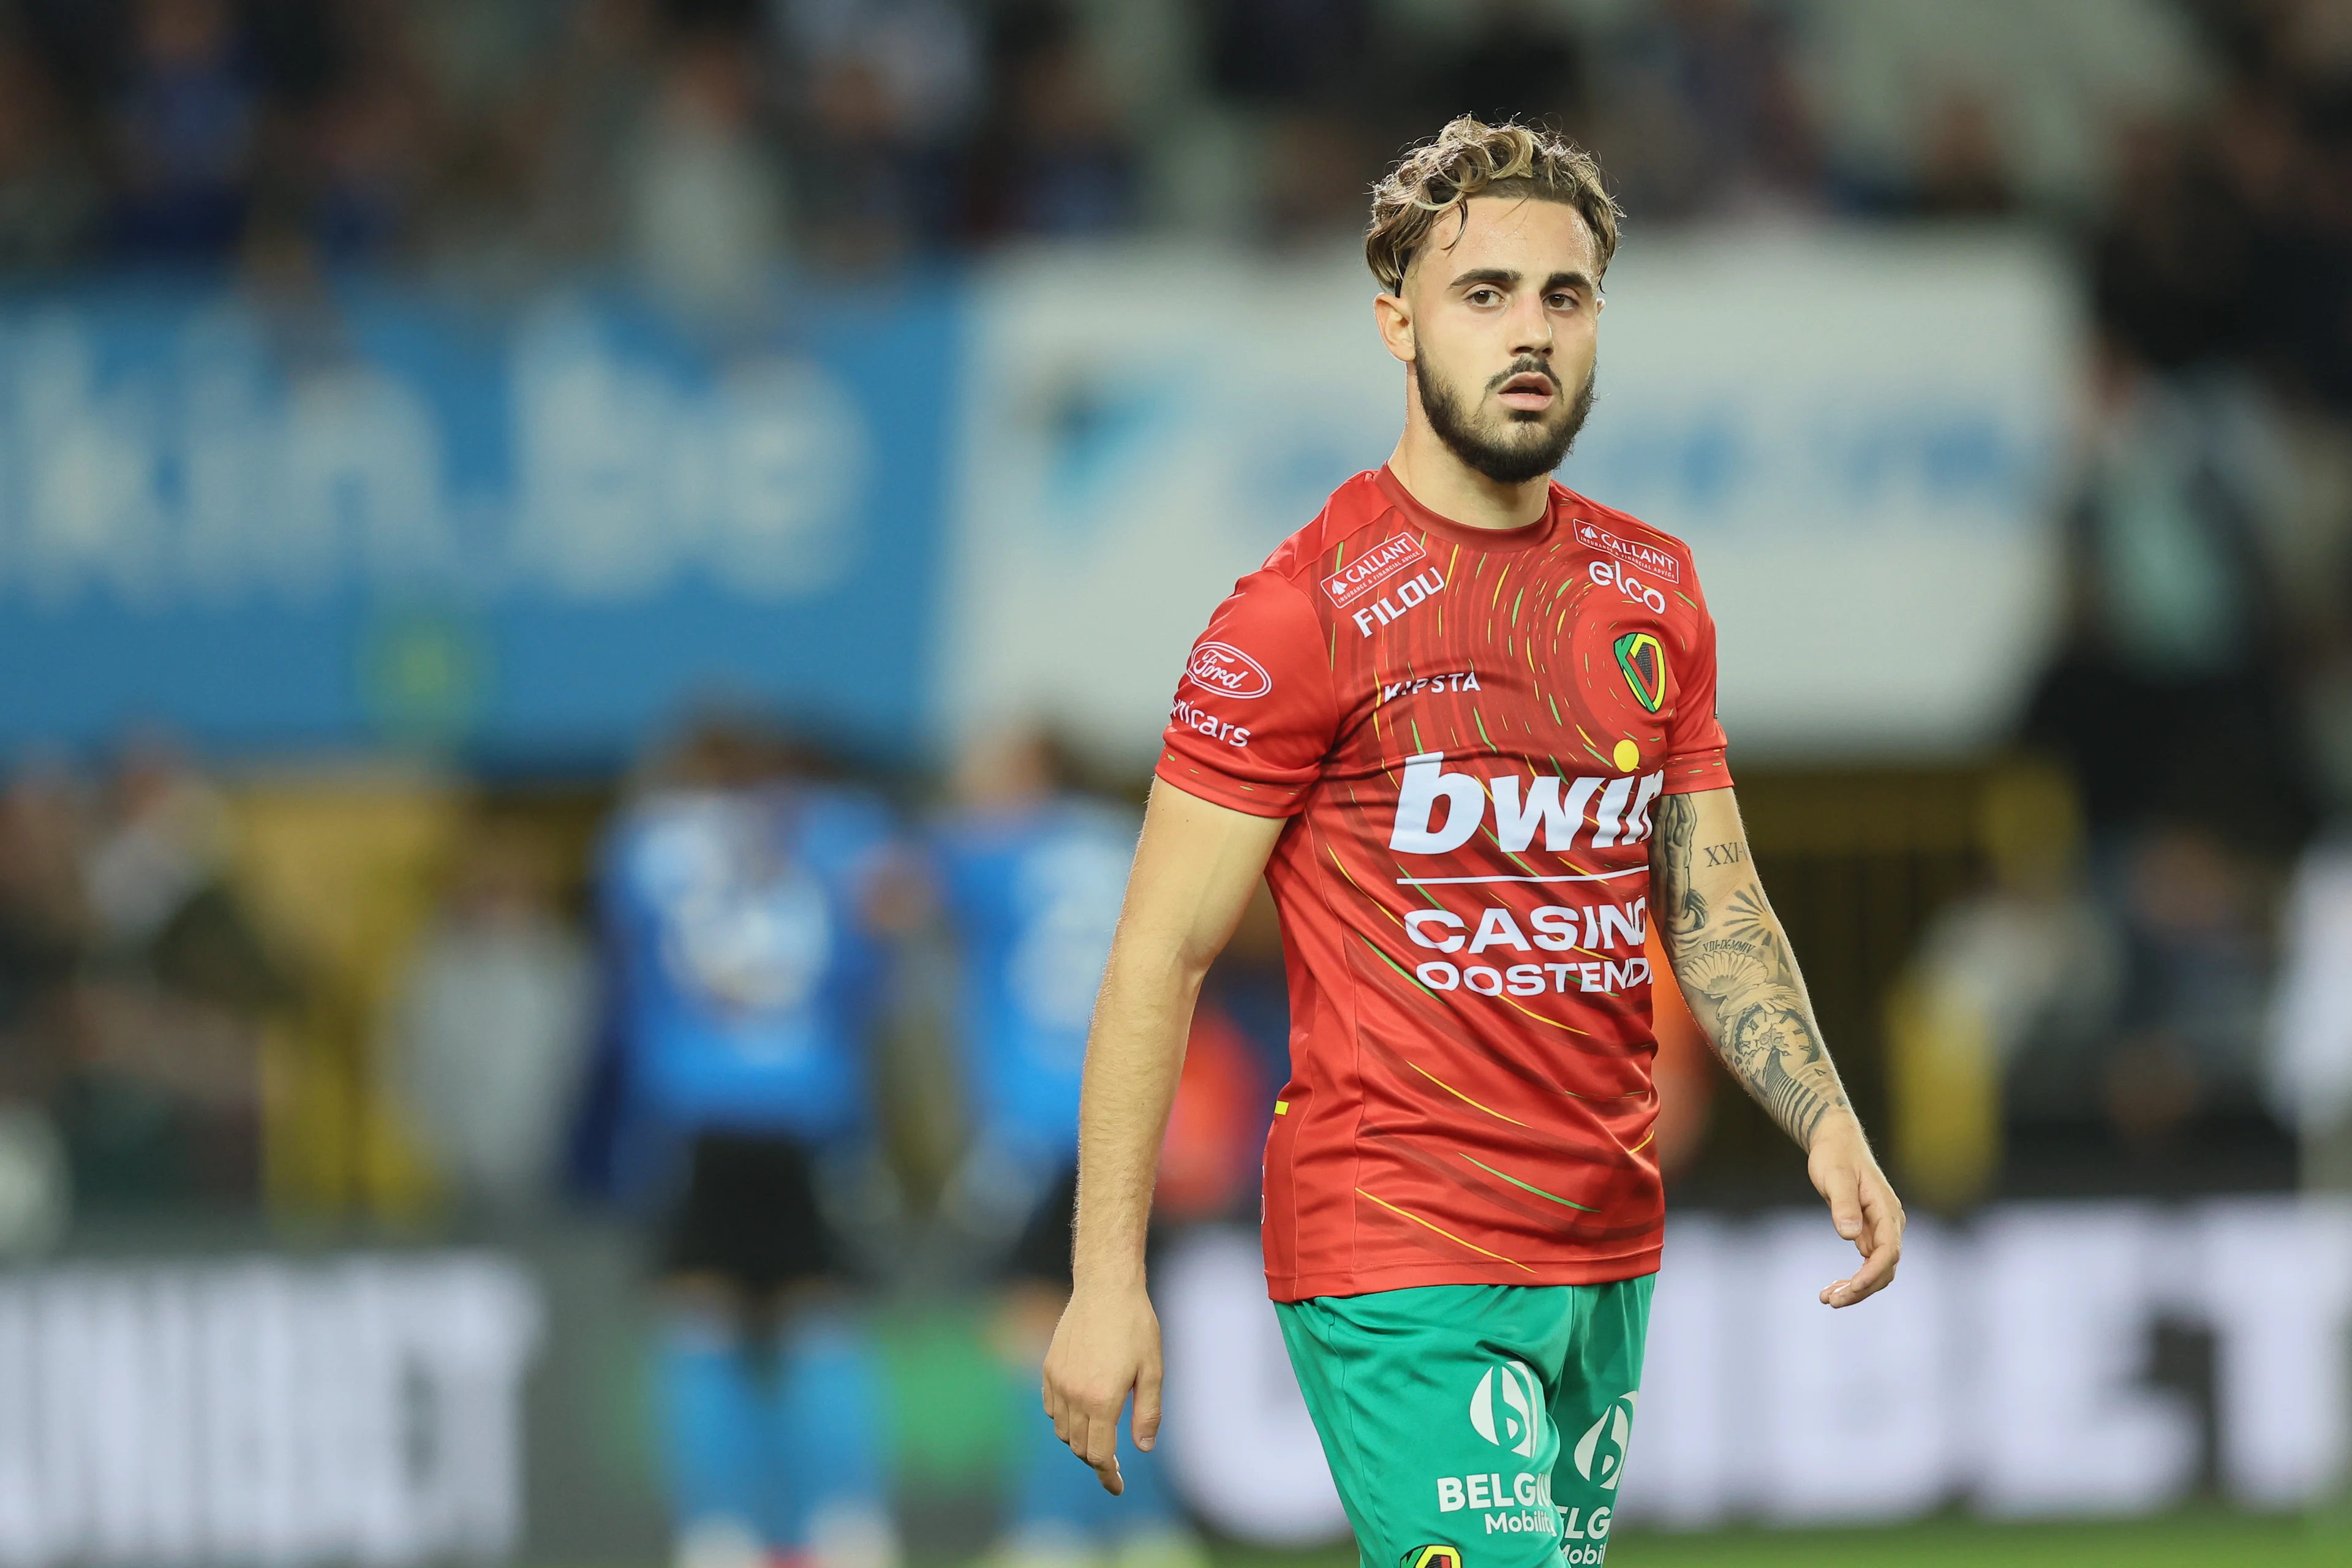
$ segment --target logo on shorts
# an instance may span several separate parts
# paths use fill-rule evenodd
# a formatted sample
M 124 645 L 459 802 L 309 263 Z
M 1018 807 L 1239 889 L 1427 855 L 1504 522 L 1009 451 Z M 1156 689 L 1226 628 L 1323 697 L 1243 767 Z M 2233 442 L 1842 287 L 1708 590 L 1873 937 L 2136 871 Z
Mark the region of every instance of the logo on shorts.
M 1665 664 L 1662 645 L 1654 635 L 1648 632 L 1632 632 L 1618 638 L 1613 645 L 1615 655 L 1630 689 L 1645 710 L 1654 714 L 1659 710 L 1664 695 Z
M 1233 699 L 1254 699 L 1265 696 L 1272 688 L 1271 677 L 1260 664 L 1235 646 L 1219 640 L 1198 644 L 1187 670 L 1191 679 L 1203 688 Z
M 1444 1543 L 1431 1543 L 1410 1548 L 1401 1557 L 1401 1568 L 1463 1568 L 1463 1558 L 1459 1547 Z
M 1536 1375 L 1523 1363 L 1511 1360 L 1490 1368 L 1483 1374 L 1470 1401 L 1469 1416 L 1475 1430 L 1488 1442 L 1530 1458 L 1536 1455 L 1541 1436 L 1543 1395 Z
M 1636 1392 L 1629 1392 L 1613 1402 L 1579 1440 L 1572 1452 L 1572 1459 L 1579 1475 L 1605 1489 L 1615 1489 L 1621 1478 L 1634 1410 Z

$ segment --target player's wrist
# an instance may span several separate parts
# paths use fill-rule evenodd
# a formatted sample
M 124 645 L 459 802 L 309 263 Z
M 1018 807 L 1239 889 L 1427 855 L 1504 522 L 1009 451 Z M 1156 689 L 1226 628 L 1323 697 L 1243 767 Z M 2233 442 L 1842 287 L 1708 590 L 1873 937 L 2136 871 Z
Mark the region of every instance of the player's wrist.
M 1139 1249 L 1132 1257 L 1120 1253 L 1107 1257 L 1078 1257 L 1073 1260 L 1073 1298 L 1095 1301 L 1114 1301 L 1129 1298 L 1148 1296 L 1145 1261 Z
M 1868 1142 L 1857 1117 L 1850 1108 L 1837 1107 L 1825 1111 L 1814 1125 L 1804 1146 L 1809 1155 L 1828 1149 L 1836 1149 L 1844 1145 L 1856 1146 L 1867 1153 Z

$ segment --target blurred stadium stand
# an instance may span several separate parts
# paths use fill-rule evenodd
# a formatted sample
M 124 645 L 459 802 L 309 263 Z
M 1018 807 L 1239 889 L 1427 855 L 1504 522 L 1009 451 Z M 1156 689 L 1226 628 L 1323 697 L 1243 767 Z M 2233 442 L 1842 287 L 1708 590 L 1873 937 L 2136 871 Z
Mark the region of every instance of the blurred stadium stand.
M 2200 1497 L 2281 1509 L 2342 1495 L 2352 1443 L 2352 19 L 2325 0 L 0 0 L 0 1562 L 641 1560 L 664 1550 L 646 1382 L 647 1266 L 596 993 L 595 858 L 633 764 L 692 711 L 761 712 L 920 824 L 961 741 L 1047 716 L 1105 795 L 1138 795 L 1181 650 L 1223 588 L 1392 438 L 1397 386 L 1364 321 L 1363 192 L 1394 150 L 1458 110 L 1547 118 L 1592 144 L 1627 210 L 1593 426 L 1562 478 L 1694 541 L 1725 636 L 1724 712 L 1755 847 L 1862 1109 L 1928 1226 L 1883 1321 L 1807 1352 L 1945 1423 L 1859 1438 L 1773 1424 L 1771 1388 L 1664 1374 L 1627 1513 L 1654 1522 L 2152 1510 Z M 884 1160 L 847 1201 L 868 1251 L 907 1539 L 919 1553 L 978 1552 L 1002 1515 L 1008 1378 L 943 1215 L 965 1136 L 943 932 L 904 941 L 877 1054 Z M 1682 1285 L 1662 1286 L 1658 1357 L 1736 1370 L 1751 1351 L 1708 1307 L 1794 1281 L 1820 1251 L 1776 1211 L 1810 1202 L 1800 1163 L 1728 1083 L 1669 1040 Z M 1168 1274 L 1171 1340 L 1237 1348 L 1171 1405 L 1176 1478 L 1217 1530 L 1293 1542 L 1338 1527 L 1286 1405 L 1187 1455 L 1181 1412 L 1258 1394 L 1243 1195 Z M 186 1412 L 210 1401 L 265 1446 L 395 1429 L 403 1379 L 438 1392 L 429 1461 L 354 1460 L 322 1491 L 295 1460 L 208 1480 Z M 1209 1021 L 1236 1081 L 1281 1068 L 1280 967 L 1255 925 L 1214 980 Z M 2283 1247 L 2305 1318 L 2260 1321 L 2196 1280 L 2274 1267 Z M 1958 1364 L 2004 1398 L 2067 1391 L 2042 1444 L 2009 1447 Z M 1179 1152 L 1192 1192 L 1239 1192 L 1255 1160 L 1225 1135 Z M 1859 1455 L 1868 1497 L 1727 1454 Z M 2106 1271 L 2066 1310 L 2032 1304 L 2075 1243 Z M 134 1367 L 89 1403 L 62 1393 L 96 1366 Z

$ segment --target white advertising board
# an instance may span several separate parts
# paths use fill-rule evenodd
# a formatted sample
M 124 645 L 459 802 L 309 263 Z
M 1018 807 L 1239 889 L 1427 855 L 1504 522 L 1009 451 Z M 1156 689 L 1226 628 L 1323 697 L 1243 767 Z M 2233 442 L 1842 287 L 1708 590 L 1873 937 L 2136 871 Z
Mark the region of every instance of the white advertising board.
M 2016 1518 L 2139 1514 L 2184 1502 L 2208 1462 L 2232 1502 L 2258 1510 L 2305 1506 L 2343 1482 L 2352 1436 L 2352 1206 L 2249 1197 L 2171 1208 L 2126 1202 L 2020 1205 L 1992 1210 L 1963 1227 L 1914 1220 L 1897 1281 L 1879 1298 L 1840 1312 L 1820 1306 L 1816 1292 L 1853 1263 L 1822 1215 L 1806 1210 L 1738 1221 L 1700 1214 L 1670 1221 L 1617 1516 L 1638 1526 L 1696 1528 L 1738 1520 L 1805 1523 L 1905 1520 L 1963 1500 L 1980 1514 Z M 1345 1533 L 1345 1521 L 1282 1352 L 1252 1236 L 1213 1232 L 1192 1239 L 1160 1268 L 1155 1289 L 1168 1342 L 1166 1450 L 1190 1501 L 1221 1530 L 1284 1544 Z M 2153 1378 L 2160 1329 L 2207 1335 L 2213 1348 L 2210 1411 L 2194 1390 Z M 1461 1419 L 1472 1428 L 1476 1389 L 1465 1376 Z
M 1655 237 L 1633 233 L 1609 279 L 1597 408 L 1562 479 L 1692 542 L 1721 632 L 1721 709 L 1738 755 L 1923 754 L 1963 750 L 1998 734 L 2043 650 L 2057 592 L 2049 518 L 2059 437 L 2073 393 L 2077 337 L 2068 271 L 2045 248 L 2017 236 L 1771 230 Z M 1340 479 L 1385 461 L 1402 424 L 1402 371 L 1378 343 L 1361 260 L 1342 255 L 1278 263 L 1234 254 L 1139 249 L 1042 251 L 997 265 L 976 286 L 940 680 L 950 733 L 1019 713 L 1045 714 L 1108 756 L 1147 761 L 1188 645 L 1233 582 L 1312 516 Z
M 542 1326 L 541 1294 L 525 1269 L 496 1255 L 446 1253 L 302 1262 L 262 1256 L 235 1262 L 77 1264 L 0 1274 L 0 1565 L 359 1563 L 383 1568 L 455 1560 L 503 1561 L 518 1544 L 522 1523 L 522 1384 Z

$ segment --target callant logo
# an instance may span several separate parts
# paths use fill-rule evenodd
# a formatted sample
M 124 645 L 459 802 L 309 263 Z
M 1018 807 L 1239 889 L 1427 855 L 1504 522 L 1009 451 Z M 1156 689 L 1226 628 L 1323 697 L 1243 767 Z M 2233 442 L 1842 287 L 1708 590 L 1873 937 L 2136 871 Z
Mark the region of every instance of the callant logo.
M 1575 537 L 1580 545 L 1606 552 L 1675 584 L 1680 582 L 1680 564 L 1673 555 L 1654 546 L 1626 540 L 1586 520 L 1578 520 L 1575 526 Z
M 1188 669 L 1188 677 L 1207 689 L 1233 699 L 1244 700 L 1263 697 L 1272 689 L 1272 679 L 1261 665 L 1240 648 L 1221 641 L 1208 641 L 1195 647 Z
M 1427 559 L 1421 542 L 1410 535 L 1397 535 L 1376 545 L 1322 581 L 1323 591 L 1342 609 L 1376 591 L 1380 585 Z

